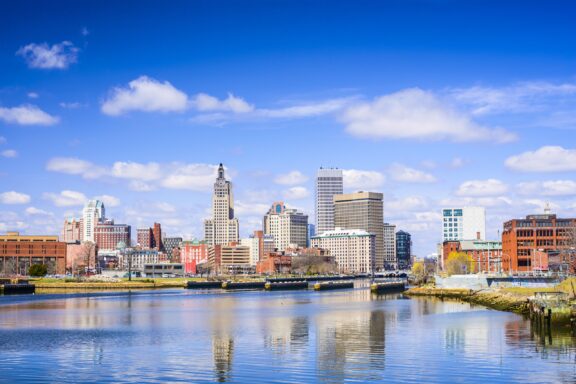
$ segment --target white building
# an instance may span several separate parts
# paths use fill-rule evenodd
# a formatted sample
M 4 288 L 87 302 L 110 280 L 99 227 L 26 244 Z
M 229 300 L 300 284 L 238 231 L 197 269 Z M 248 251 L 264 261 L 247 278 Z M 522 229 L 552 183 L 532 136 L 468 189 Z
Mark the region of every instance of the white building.
M 104 221 L 105 215 L 105 209 L 104 205 L 101 201 L 97 200 L 89 200 L 86 204 L 83 210 L 82 223 L 82 241 L 88 241 L 95 242 L 94 234 L 94 230 L 97 224 Z
M 226 180 L 224 174 L 224 168 L 221 163 L 218 169 L 218 176 L 214 185 L 214 190 L 212 202 L 212 218 L 205 221 L 204 225 L 205 229 L 205 241 L 210 245 L 226 245 L 231 242 L 239 242 L 239 226 L 238 219 L 234 218 L 234 214 L 233 191 L 231 182 Z
M 445 208 L 442 210 L 443 222 L 443 241 L 453 240 L 457 241 L 464 240 L 484 240 L 486 237 L 486 229 L 485 208 L 481 207 L 453 207 L 451 208 Z
M 81 220 L 74 218 L 66 218 L 64 222 L 60 237 L 60 241 L 68 243 L 78 243 L 82 241 L 82 229 Z
M 320 168 L 317 173 L 315 189 L 315 206 L 316 234 L 319 235 L 326 231 L 333 230 L 334 228 L 334 208 L 333 197 L 334 195 L 343 193 L 343 174 L 341 169 L 331 168 Z
M 397 268 L 398 264 L 396 248 L 396 225 L 384 223 L 383 229 L 384 237 L 384 261 L 386 265 L 393 266 Z
M 312 247 L 328 249 L 330 251 L 330 255 L 335 257 L 336 262 L 340 271 L 346 273 L 371 273 L 375 262 L 375 235 L 363 230 L 352 229 L 344 230 L 337 228 L 332 231 L 326 231 L 322 234 L 311 238 Z
M 282 251 L 292 245 L 306 248 L 308 232 L 308 216 L 294 209 L 286 209 L 283 202 L 275 202 L 265 216 L 263 222 L 264 234 L 273 236 L 274 240 L 274 246 L 278 251 Z

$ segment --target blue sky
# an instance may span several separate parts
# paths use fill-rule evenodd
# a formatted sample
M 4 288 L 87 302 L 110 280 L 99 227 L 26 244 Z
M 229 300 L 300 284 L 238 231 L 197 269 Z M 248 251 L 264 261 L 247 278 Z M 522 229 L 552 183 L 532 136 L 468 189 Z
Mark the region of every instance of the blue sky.
M 547 201 L 560 216 L 576 216 L 576 134 L 576 23 L 572 22 L 576 7 L 571 1 L 482 1 L 416 0 L 410 1 L 56 1 L 1 2 L 0 13 L 0 231 L 16 229 L 27 233 L 58 233 L 65 216 L 78 216 L 86 198 L 101 197 L 106 203 L 108 216 L 139 228 L 160 221 L 168 234 L 202 238 L 202 221 L 209 213 L 214 166 L 223 161 L 233 180 L 242 236 L 258 228 L 267 209 L 276 199 L 303 210 L 313 219 L 313 178 L 318 166 L 336 166 L 345 170 L 345 190 L 376 190 L 385 193 L 385 219 L 412 233 L 415 253 L 421 257 L 434 252 L 441 233 L 440 208 L 452 204 L 481 205 L 487 208 L 488 236 L 496 238 L 504 220 L 540 211 Z

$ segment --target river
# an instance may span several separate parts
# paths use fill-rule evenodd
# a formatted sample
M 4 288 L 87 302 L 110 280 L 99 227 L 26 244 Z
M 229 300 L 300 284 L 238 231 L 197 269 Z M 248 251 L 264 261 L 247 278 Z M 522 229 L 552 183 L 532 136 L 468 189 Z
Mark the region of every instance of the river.
M 127 292 L 106 292 L 82 294 L 56 294 L 0 297 L 0 382 L 13 383 L 45 382 L 152 383 L 185 382 L 290 383 L 384 381 L 388 383 L 576 383 L 576 342 L 569 332 L 555 332 L 550 335 L 540 335 L 532 330 L 530 322 L 515 314 L 491 310 L 464 303 L 427 298 L 408 298 L 402 295 L 373 295 L 365 287 L 352 290 L 319 292 L 309 291 L 277 292 L 247 291 L 226 292 L 195 291 L 182 289 Z

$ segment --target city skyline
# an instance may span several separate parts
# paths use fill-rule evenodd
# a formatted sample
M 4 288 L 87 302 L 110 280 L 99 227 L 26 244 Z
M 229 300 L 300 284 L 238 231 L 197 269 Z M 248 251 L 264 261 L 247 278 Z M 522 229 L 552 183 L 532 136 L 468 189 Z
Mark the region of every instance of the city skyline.
M 485 206 L 487 239 L 496 239 L 504 221 L 542 212 L 547 201 L 559 216 L 576 217 L 576 151 L 574 144 L 576 89 L 574 66 L 576 56 L 568 38 L 576 33 L 569 16 L 574 7 L 570 2 L 522 3 L 522 18 L 514 18 L 515 4 L 492 2 L 418 2 L 423 15 L 411 13 L 410 2 L 365 3 L 351 7 L 337 1 L 335 6 L 250 2 L 243 7 L 219 7 L 217 3 L 181 3 L 180 13 L 152 4 L 102 2 L 98 6 L 68 2 L 66 15 L 46 4 L 24 1 L 0 6 L 5 43 L 0 48 L 0 185 L 0 232 L 14 230 L 30 234 L 59 234 L 65 217 L 80 217 L 85 201 L 98 197 L 117 221 L 137 228 L 159 222 L 168 235 L 203 238 L 203 220 L 210 216 L 210 197 L 218 163 L 225 163 L 235 189 L 235 216 L 239 218 L 241 239 L 258 228 L 272 201 L 282 201 L 314 218 L 314 178 L 318 167 L 337 167 L 343 170 L 345 194 L 361 190 L 384 193 L 384 220 L 412 234 L 414 254 L 422 257 L 435 252 L 442 233 L 442 208 L 446 206 Z M 122 27 L 123 19 L 154 20 L 154 14 L 167 21 L 150 27 L 149 20 L 128 30 Z M 301 17 L 297 27 L 291 25 L 289 16 Z M 116 19 L 106 17 L 114 3 Z M 490 12 L 490 28 L 481 24 Z M 28 15 L 31 5 L 39 11 Z

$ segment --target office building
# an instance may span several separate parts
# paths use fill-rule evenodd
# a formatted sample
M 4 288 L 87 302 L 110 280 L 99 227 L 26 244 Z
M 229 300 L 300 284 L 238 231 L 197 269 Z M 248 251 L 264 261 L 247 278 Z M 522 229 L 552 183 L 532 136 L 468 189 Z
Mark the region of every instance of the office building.
M 502 265 L 502 241 L 472 240 L 462 240 L 460 241 L 445 241 L 443 244 L 443 248 L 442 255 L 443 259 L 442 264 L 445 268 L 447 260 L 451 253 L 464 253 L 471 257 L 473 261 L 473 268 L 472 272 L 479 273 L 498 273 L 503 272 Z
M 58 236 L 40 236 L 20 235 L 19 232 L 8 232 L 4 235 L 0 235 L 0 275 L 7 276 L 19 274 L 20 275 L 27 275 L 31 265 L 39 264 L 46 265 L 48 274 L 65 274 L 67 243 L 58 241 Z
M 141 249 L 151 249 L 153 244 L 154 244 L 154 239 L 153 232 L 152 228 L 144 227 L 146 228 L 138 228 L 137 231 L 137 243 Z
M 396 225 L 384 223 L 383 227 L 384 233 L 383 237 L 384 239 L 384 260 L 385 264 L 397 269 L 398 265 L 396 250 Z
M 311 237 L 315 236 L 316 234 L 315 225 L 310 223 L 308 224 L 307 243 L 306 247 L 310 247 L 311 241 Z
M 397 268 L 401 270 L 409 269 L 411 266 L 411 246 L 412 248 L 411 234 L 402 230 L 395 233 L 396 241 L 396 255 L 398 266 Z
M 364 230 L 375 235 L 375 266 L 377 271 L 384 269 L 393 269 L 394 265 L 386 263 L 384 257 L 384 232 L 383 209 L 383 194 L 372 192 L 357 192 L 357 193 L 334 195 L 334 222 L 337 227 L 343 229 L 359 229 Z
M 61 232 L 60 241 L 67 243 L 78 243 L 82 241 L 82 231 L 81 220 L 73 218 L 69 218 L 64 220 L 63 228 Z
M 214 187 L 214 191 L 212 201 L 212 218 L 205 221 L 204 225 L 205 233 L 205 241 L 210 245 L 225 245 L 230 243 L 239 241 L 239 225 L 238 221 L 234 216 L 233 190 L 232 183 L 225 179 L 223 164 L 219 164 L 218 175 Z
M 89 200 L 86 204 L 83 210 L 82 223 L 82 241 L 88 241 L 95 242 L 94 232 L 95 226 L 104 221 L 105 217 L 105 209 L 104 205 L 101 201 L 97 200 Z
M 312 247 L 328 249 L 330 253 L 335 259 L 339 270 L 343 273 L 371 273 L 375 265 L 375 235 L 364 230 L 356 229 L 350 230 L 337 228 L 332 231 L 326 231 L 322 234 L 312 237 Z
M 152 230 L 153 237 L 154 243 L 151 248 L 157 249 L 160 252 L 164 252 L 164 248 L 162 236 L 161 224 L 159 223 L 154 223 Z
M 455 207 L 453 208 L 446 208 L 442 209 L 443 223 L 443 241 L 475 240 L 479 239 L 481 240 L 486 239 L 485 208 L 481 207 Z
M 334 195 L 341 194 L 343 193 L 343 173 L 341 169 L 333 168 L 320 168 L 317 173 L 315 188 L 315 206 L 316 234 L 321 234 L 326 231 L 333 230 L 335 226 L 334 221 Z
M 263 224 L 264 234 L 273 236 L 276 250 L 282 251 L 292 245 L 301 247 L 305 247 L 307 242 L 308 222 L 308 216 L 294 209 L 286 209 L 284 202 L 275 202 L 269 211 L 264 217 Z
M 241 240 L 241 245 L 250 247 L 250 263 L 252 266 L 256 266 L 258 262 L 264 259 L 269 253 L 274 252 L 275 248 L 275 243 L 273 235 L 265 235 L 263 231 L 254 231 L 254 233 L 247 238 Z
M 183 241 L 182 237 L 165 237 L 162 241 L 162 245 L 167 256 L 170 261 L 175 262 L 180 262 L 176 260 L 176 254 L 175 250 L 179 248 L 182 241 Z M 180 255 L 179 252 L 178 255 Z
M 182 241 L 180 247 L 180 261 L 184 266 L 186 273 L 196 274 L 198 265 L 203 264 L 208 262 L 208 255 L 209 247 L 207 243 L 203 241 L 194 240 L 192 241 Z
M 118 247 L 120 243 L 123 247 L 130 246 L 131 242 L 131 226 L 124 224 L 114 224 L 114 221 L 108 219 L 96 225 L 94 229 L 94 241 L 98 247 L 98 251 L 115 251 Z

